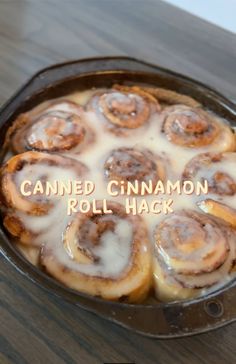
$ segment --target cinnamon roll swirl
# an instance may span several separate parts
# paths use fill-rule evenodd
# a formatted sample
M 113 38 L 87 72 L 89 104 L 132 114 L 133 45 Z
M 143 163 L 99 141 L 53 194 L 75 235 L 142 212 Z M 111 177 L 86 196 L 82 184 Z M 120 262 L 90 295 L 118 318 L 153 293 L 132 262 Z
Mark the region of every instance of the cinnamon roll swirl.
M 159 180 L 164 182 L 166 178 L 166 174 L 165 161 L 162 156 L 155 155 L 147 149 L 138 149 L 132 148 L 124 147 L 113 150 L 107 159 L 104 165 L 105 176 L 109 180 L 113 180 L 124 183 L 124 187 L 126 190 L 128 182 L 135 183 L 135 181 L 148 183 L 150 180 L 154 184 Z
M 87 167 L 83 164 L 75 160 L 57 155 L 32 151 L 14 156 L 3 165 L 0 171 L 0 183 L 1 187 L 0 196 L 1 207 L 4 217 L 3 223 L 6 228 L 13 237 L 17 238 L 23 243 L 30 244 L 32 239 L 32 232 L 28 230 L 24 223 L 23 215 L 40 216 L 46 215 L 58 202 L 60 198 L 59 196 L 47 196 L 37 193 L 29 195 L 28 194 L 22 195 L 21 186 L 24 181 L 28 181 L 33 184 L 36 181 L 42 181 L 42 183 L 55 180 L 55 176 L 62 176 L 66 179 L 67 177 L 72 179 L 81 178 L 87 173 Z
M 183 174 L 183 179 L 186 180 L 200 181 L 207 180 L 208 182 L 209 192 L 215 194 L 222 196 L 232 196 L 236 194 L 236 174 L 235 170 L 236 162 L 236 153 L 203 153 L 196 156 L 189 161 L 185 167 Z
M 9 130 L 6 139 L 11 148 L 14 153 L 22 153 L 29 150 L 33 150 L 41 152 L 54 152 L 56 153 L 73 151 L 80 152 L 87 144 L 92 142 L 94 138 L 94 134 L 91 128 L 83 121 L 83 108 L 77 104 L 71 101 L 62 100 L 62 101 L 47 103 L 47 107 L 42 107 L 20 115 Z
M 148 122 L 151 116 L 154 111 L 160 111 L 160 106 L 157 100 L 147 92 L 138 87 L 132 87 L 123 89 L 121 85 L 119 88 L 101 91 L 95 93 L 86 108 L 95 112 L 101 120 L 103 120 L 109 130 L 117 134 L 124 134 L 126 129 L 135 129 Z
M 207 179 L 209 192 L 212 196 L 212 198 L 207 198 L 206 200 L 198 202 L 198 206 L 205 212 L 221 218 L 236 227 L 236 209 L 230 207 L 221 201 L 223 197 L 233 199 L 234 197 L 236 202 L 236 153 L 203 153 L 192 158 L 185 168 L 183 174 L 183 180 L 202 181 Z
M 160 300 L 167 301 L 190 298 L 200 294 L 204 289 L 223 282 L 227 278 L 233 267 L 236 256 L 236 236 L 235 232 L 221 220 L 205 214 L 190 210 L 183 210 L 175 213 L 168 217 L 156 227 L 154 236 L 155 240 L 154 279 L 156 294 Z
M 193 108 L 183 105 L 175 105 L 166 108 L 163 112 L 163 120 L 162 131 L 170 142 L 183 147 L 192 148 L 213 148 L 219 152 L 228 151 L 234 151 L 236 147 L 235 136 L 231 129 L 224 121 L 200 108 Z
M 41 258 L 41 263 L 49 274 L 71 288 L 96 296 L 111 300 L 124 300 L 130 302 L 136 302 L 144 299 L 149 291 L 151 278 L 151 257 L 146 228 L 140 217 L 127 215 L 123 206 L 117 203 L 109 202 L 107 207 L 112 210 L 112 214 L 107 215 L 90 212 L 86 214 L 78 213 L 74 216 L 73 220 L 68 224 L 63 234 L 62 242 L 53 247 L 47 246 L 43 247 Z

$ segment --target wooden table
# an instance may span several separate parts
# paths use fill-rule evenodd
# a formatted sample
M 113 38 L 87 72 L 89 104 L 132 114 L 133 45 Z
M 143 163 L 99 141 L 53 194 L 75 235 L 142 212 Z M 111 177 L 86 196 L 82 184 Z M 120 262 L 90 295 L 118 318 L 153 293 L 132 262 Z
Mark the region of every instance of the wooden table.
M 158 0 L 95 0 L 0 0 L 0 103 L 4 102 L 28 77 L 41 68 L 56 62 L 61 62 L 71 59 L 101 55 L 131 55 L 179 71 L 211 85 L 236 101 L 236 36 Z M 159 363 L 164 364 L 190 364 L 201 363 L 230 364 L 235 362 L 236 352 L 235 341 L 236 325 L 232 325 L 210 333 L 188 338 L 164 341 L 146 338 L 128 331 L 84 311 L 66 304 L 46 293 L 23 277 L 1 257 L 1 290 L 0 294 L 1 306 L 0 321 L 1 325 L 0 348 L 1 346 L 0 363 L 29 364 L 84 364 L 133 362 L 137 364 Z

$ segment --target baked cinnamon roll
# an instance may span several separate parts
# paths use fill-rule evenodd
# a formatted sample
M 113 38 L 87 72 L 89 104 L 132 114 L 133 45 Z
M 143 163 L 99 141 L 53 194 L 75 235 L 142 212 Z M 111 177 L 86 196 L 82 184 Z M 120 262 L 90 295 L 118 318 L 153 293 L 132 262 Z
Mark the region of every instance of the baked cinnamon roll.
M 174 105 L 166 108 L 163 112 L 163 120 L 162 131 L 170 142 L 183 147 L 192 148 L 213 148 L 219 152 L 228 151 L 234 151 L 236 147 L 235 136 L 230 127 L 220 119 L 212 114 L 200 108 L 193 108 L 183 105 Z
M 126 191 L 128 182 L 135 183 L 135 181 L 149 183 L 150 180 L 154 186 L 158 180 L 165 181 L 166 177 L 166 173 L 165 162 L 164 157 L 155 155 L 147 149 L 138 149 L 132 148 L 124 147 L 113 150 L 107 159 L 104 165 L 104 169 L 106 178 L 111 181 L 113 180 L 124 183 L 123 184 Z
M 145 86 L 144 85 L 143 90 L 154 96 L 162 106 L 174 105 L 178 104 L 182 104 L 193 108 L 202 106 L 201 105 L 197 100 L 196 100 L 190 96 L 183 94 L 181 94 L 172 90 L 169 90 L 164 88 L 154 87 Z M 125 88 L 124 85 L 123 88 Z
M 53 152 L 57 153 L 68 152 L 72 150 L 79 153 L 85 146 L 92 142 L 94 138 L 94 134 L 90 127 L 83 121 L 83 108 L 74 102 L 63 100 L 61 101 L 46 103 L 47 107 L 42 107 L 20 115 L 9 130 L 6 138 L 7 142 L 14 153 L 22 153 L 29 150 L 33 150 L 41 152 Z
M 203 153 L 193 158 L 186 166 L 183 173 L 183 179 L 202 182 L 203 180 L 207 180 L 208 184 L 208 189 L 213 198 L 208 198 L 202 201 L 198 202 L 198 206 L 205 212 L 221 218 L 236 227 L 236 209 L 230 207 L 221 201 L 223 197 L 227 198 L 232 197 L 232 198 L 236 197 L 236 153 Z
M 60 200 L 60 196 L 49 196 L 31 191 L 22 191 L 22 185 L 26 182 L 28 188 L 33 185 L 38 181 L 43 184 L 47 181 L 54 181 L 55 176 L 63 176 L 63 180 L 67 178 L 70 179 L 82 178 L 87 172 L 87 167 L 83 164 L 75 160 L 57 155 L 49 154 L 32 151 L 14 156 L 3 165 L 0 171 L 0 184 L 1 188 L 0 195 L 1 209 L 4 216 L 3 224 L 12 236 L 19 239 L 22 243 L 31 244 L 32 238 L 32 232 L 28 230 L 24 223 L 23 215 L 40 216 L 46 215 Z
M 77 213 L 68 225 L 63 234 L 62 242 L 58 242 L 57 246 L 47 246 L 43 247 L 41 258 L 41 263 L 49 274 L 68 286 L 79 291 L 111 300 L 124 300 L 130 302 L 136 302 L 144 299 L 149 291 L 151 278 L 151 257 L 146 228 L 140 217 L 136 216 L 127 215 L 123 206 L 117 203 L 112 202 L 108 202 L 108 208 L 112 210 L 112 214 L 99 214 L 91 212 L 85 214 Z
M 208 184 L 208 188 L 210 193 L 215 194 L 222 196 L 232 196 L 236 194 L 236 174 L 235 170 L 236 162 L 236 153 L 203 153 L 196 156 L 189 161 L 186 166 L 183 173 L 183 180 L 202 181 L 207 180 Z
M 198 207 L 203 211 L 216 217 L 218 217 L 230 224 L 232 227 L 236 228 L 236 209 L 231 207 L 226 204 L 216 200 L 211 199 L 208 199 L 197 202 Z
M 138 87 L 125 88 L 124 91 L 121 85 L 119 88 L 101 91 L 94 94 L 87 106 L 87 110 L 93 111 L 98 115 L 99 119 L 103 121 L 108 129 L 119 135 L 125 134 L 125 130 L 130 129 L 135 129 L 148 122 L 151 116 L 154 111 L 160 111 L 160 106 L 157 100 L 147 92 Z
M 175 212 L 158 225 L 155 231 L 154 281 L 157 298 L 163 301 L 168 301 L 179 300 L 193 297 L 200 294 L 202 290 L 225 281 L 232 269 L 236 256 L 236 234 L 228 225 L 224 224 L 223 220 L 217 219 L 209 215 L 189 210 Z

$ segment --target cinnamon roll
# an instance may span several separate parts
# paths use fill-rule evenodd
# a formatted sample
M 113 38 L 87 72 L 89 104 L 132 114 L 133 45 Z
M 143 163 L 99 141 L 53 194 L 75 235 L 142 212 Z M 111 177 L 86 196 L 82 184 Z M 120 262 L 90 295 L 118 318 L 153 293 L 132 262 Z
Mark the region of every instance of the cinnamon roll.
M 166 173 L 165 162 L 164 157 L 155 155 L 147 149 L 140 149 L 124 147 L 113 150 L 105 162 L 104 167 L 105 175 L 108 180 L 113 180 L 124 183 L 124 188 L 127 189 L 128 182 L 135 183 L 135 181 L 148 183 L 150 180 L 153 184 L 156 184 L 158 180 L 164 181 L 166 178 Z
M 169 301 L 190 298 L 200 294 L 203 289 L 222 283 L 226 280 L 233 267 L 236 256 L 236 236 L 235 232 L 221 220 L 205 214 L 190 210 L 185 210 L 176 212 L 168 217 L 157 226 L 154 234 L 155 240 L 154 279 L 156 294 L 159 299 L 165 301 Z
M 154 111 L 160 111 L 160 106 L 157 100 L 147 92 L 138 87 L 125 88 L 124 91 L 121 85 L 119 88 L 101 91 L 96 92 L 87 105 L 87 109 L 95 112 L 101 120 L 105 122 L 107 128 L 117 134 L 124 134 L 126 129 L 135 129 L 148 122 L 151 116 Z
M 222 120 L 210 113 L 200 108 L 193 108 L 183 105 L 176 105 L 165 108 L 162 115 L 163 119 L 162 131 L 170 142 L 183 147 L 192 148 L 213 148 L 219 152 L 228 151 L 234 151 L 236 147 L 235 136 L 230 127 Z
M 181 104 L 182 104 L 193 108 L 201 106 L 201 105 L 198 101 L 187 95 L 181 94 L 172 90 L 169 90 L 164 88 L 144 86 L 143 90 L 154 96 L 162 106 Z
M 83 164 L 75 160 L 57 155 L 32 151 L 14 156 L 3 165 L 0 171 L 0 183 L 1 187 L 0 196 L 1 207 L 4 217 L 3 223 L 6 228 L 13 237 L 17 238 L 23 243 L 30 244 L 32 240 L 32 232 L 28 230 L 24 223 L 23 215 L 40 216 L 46 215 L 60 200 L 60 196 L 45 196 L 44 194 L 34 193 L 29 195 L 28 192 L 22 195 L 21 187 L 23 182 L 28 181 L 29 184 L 34 184 L 35 181 L 41 181 L 43 185 L 47 181 L 54 181 L 55 176 L 63 176 L 63 180 L 67 178 L 70 179 L 82 178 L 87 172 L 87 167 Z
M 212 195 L 212 198 L 207 198 L 206 200 L 198 202 L 198 206 L 205 212 L 221 218 L 236 227 L 236 209 L 230 207 L 221 201 L 223 197 L 233 199 L 234 197 L 236 202 L 236 153 L 203 153 L 192 158 L 185 168 L 183 174 L 183 179 L 197 181 L 207 180 L 209 193 Z
M 78 213 L 74 216 L 72 221 L 68 224 L 63 234 L 62 241 L 55 246 L 44 246 L 41 255 L 41 263 L 48 273 L 66 285 L 81 292 L 111 300 L 124 300 L 130 302 L 136 302 L 144 299 L 149 291 L 151 278 L 151 257 L 149 243 L 147 239 L 147 233 L 145 225 L 139 216 L 135 216 L 127 215 L 123 206 L 117 203 L 109 202 L 107 207 L 113 211 L 109 215 L 90 212 L 86 214 Z
M 93 142 L 94 136 L 92 129 L 83 121 L 83 108 L 77 104 L 71 101 L 62 100 L 56 102 L 46 103 L 47 107 L 40 107 L 27 113 L 21 114 L 16 120 L 13 125 L 9 130 L 6 139 L 11 148 L 14 153 L 22 153 L 28 150 L 33 150 L 41 152 L 68 152 L 72 150 L 78 152 L 80 152 L 87 144 Z
M 236 162 L 236 153 L 204 153 L 197 155 L 189 161 L 185 167 L 183 174 L 183 180 L 202 181 L 207 180 L 209 192 L 215 194 L 222 196 L 232 196 L 236 194 L 236 174 L 235 170 Z
M 228 223 L 233 227 L 236 228 L 236 209 L 231 207 L 224 203 L 211 199 L 208 199 L 197 202 L 198 207 L 203 211 L 216 217 L 218 217 L 222 219 Z

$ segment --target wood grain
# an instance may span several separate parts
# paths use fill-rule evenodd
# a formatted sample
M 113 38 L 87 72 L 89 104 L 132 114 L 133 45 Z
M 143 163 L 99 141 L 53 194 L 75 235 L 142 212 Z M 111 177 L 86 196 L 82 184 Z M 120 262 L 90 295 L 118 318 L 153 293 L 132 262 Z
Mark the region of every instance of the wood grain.
M 6 101 L 25 80 L 40 68 L 70 59 L 101 55 L 131 55 L 182 72 L 208 84 L 222 92 L 233 100 L 236 100 L 236 36 L 157 0 L 37 0 L 26 1 L 20 0 L 0 0 L 0 103 Z M 227 326 L 214 332 L 193 337 L 168 341 L 154 340 L 132 333 L 61 301 L 53 297 L 23 277 L 1 256 L 1 270 L 0 359 L 0 364 L 63 364 L 123 363 L 194 364 L 222 363 L 230 364 L 235 361 L 236 351 L 234 339 L 236 332 L 236 325 Z

